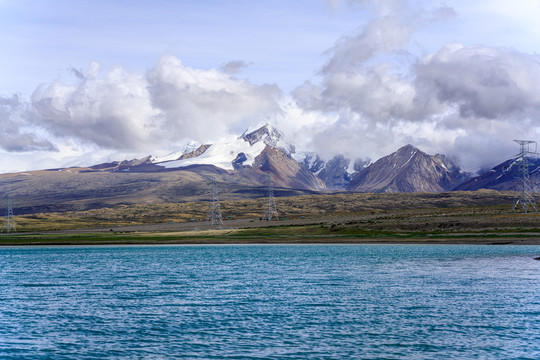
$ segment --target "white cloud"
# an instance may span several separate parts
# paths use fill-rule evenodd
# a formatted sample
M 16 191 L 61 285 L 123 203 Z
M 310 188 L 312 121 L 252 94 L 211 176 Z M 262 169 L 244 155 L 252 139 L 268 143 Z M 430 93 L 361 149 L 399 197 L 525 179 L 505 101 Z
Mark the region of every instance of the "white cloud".
M 236 79 L 216 70 L 199 70 L 183 66 L 178 58 L 168 55 L 163 57 L 143 76 L 129 72 L 120 67 L 116 67 L 107 72 L 103 77 L 99 77 L 99 64 L 93 62 L 86 74 L 77 73 L 78 82 L 74 84 L 65 84 L 58 81 L 38 88 L 32 96 L 33 110 L 31 114 L 32 121 L 58 137 L 78 139 L 83 142 L 105 148 L 132 151 L 155 150 L 156 146 L 167 147 L 187 138 L 202 141 L 207 141 L 237 128 L 241 129 L 259 118 L 280 111 L 277 102 L 282 93 L 273 85 L 258 86 Z
M 322 69 L 322 74 L 327 74 L 339 72 L 352 72 L 359 66 L 379 54 L 395 50 L 406 46 L 410 38 L 413 28 L 412 24 L 404 21 L 400 16 L 388 16 L 377 18 L 368 23 L 366 27 L 356 36 L 345 37 L 339 40 L 333 48 L 328 51 L 332 56 Z
M 24 152 L 40 150 L 51 151 L 56 151 L 56 147 L 48 141 L 40 138 L 32 131 L 22 115 L 26 104 L 20 100 L 18 96 L 15 95 L 9 98 L 0 96 L 0 148 L 8 152 Z
M 403 7 L 407 2 L 384 1 L 379 4 L 377 16 L 355 35 L 342 38 L 328 53 L 331 57 L 322 71 L 320 85 L 309 81 L 294 90 L 293 95 L 300 107 L 306 110 L 339 115 L 339 121 L 314 133 L 313 143 L 321 151 L 333 154 L 348 152 L 360 156 L 379 157 L 409 143 L 431 152 L 443 152 L 458 160 L 467 170 L 475 170 L 494 160 L 504 159 L 504 153 L 509 157 L 514 153 L 512 139 L 532 136 L 540 132 L 540 57 L 500 47 L 486 46 L 466 46 L 459 44 L 448 44 L 424 58 L 409 57 L 410 63 L 396 61 L 398 53 L 408 53 L 409 43 L 415 31 L 434 22 L 454 17 L 457 13 L 450 7 L 441 7 L 423 11 Z M 372 4 L 366 1 L 348 1 L 348 3 Z M 339 2 L 332 2 L 333 7 Z
M 61 137 L 76 138 L 84 142 L 112 149 L 134 149 L 146 146 L 155 134 L 154 121 L 159 118 L 160 111 L 152 107 L 146 81 L 142 76 L 128 72 L 119 67 L 113 68 L 102 78 L 94 78 L 97 64 L 92 64 L 89 73 L 75 85 L 68 85 L 57 82 L 39 87 L 32 96 L 32 104 L 34 108 L 33 120 L 36 124 L 45 128 L 55 135 Z
M 540 56 L 524 54 L 512 50 L 479 46 L 472 46 L 466 47 L 460 44 L 448 44 L 436 53 L 428 57 L 415 67 L 417 87 L 425 87 L 425 94 L 435 94 L 440 102 L 458 104 L 462 118 L 475 117 L 494 119 L 501 119 L 509 117 L 525 117 L 536 114 L 540 109 Z
M 167 54 L 145 73 L 135 73 L 118 66 L 104 72 L 96 61 L 86 71 L 72 69 L 73 83 L 60 80 L 40 87 L 33 93 L 30 112 L 22 101 L 14 98 L 0 98 L 0 119 L 4 130 L 0 131 L 3 149 L 9 151 L 54 150 L 56 145 L 61 151 L 93 161 L 90 155 L 105 159 L 109 155 L 163 153 L 164 149 L 173 150 L 188 139 L 204 142 L 232 133 L 238 134 L 253 124 L 268 121 L 280 128 L 290 140 L 301 148 L 318 151 L 327 157 L 341 153 L 353 156 L 377 158 L 410 143 L 432 153 L 441 152 L 456 158 L 470 171 L 514 153 L 513 138 L 535 138 L 540 132 L 540 61 L 539 56 L 495 45 L 508 23 L 501 20 L 510 19 L 514 30 L 529 34 L 538 34 L 537 14 L 540 10 L 537 2 L 528 0 L 518 6 L 502 1 L 481 0 L 477 2 L 458 0 L 444 2 L 393 0 L 327 0 L 327 5 L 337 13 L 341 10 L 358 15 L 359 29 L 341 38 L 325 52 L 326 58 L 315 77 L 296 87 L 291 97 L 285 96 L 276 85 L 260 85 L 232 77 L 251 65 L 239 59 L 224 63 L 218 69 L 204 70 L 184 65 L 178 58 Z M 468 45 L 463 39 L 480 39 L 480 34 L 494 30 L 497 35 L 486 38 L 489 45 Z M 451 43 L 441 46 L 440 39 L 444 31 L 445 43 L 455 37 L 466 45 Z M 420 39 L 434 42 L 426 46 L 416 43 Z M 473 23 L 477 27 L 472 35 L 469 25 Z M 305 33 L 305 39 L 314 39 L 313 34 Z M 69 152 L 66 143 L 77 149 Z M 47 133 L 52 136 L 46 141 L 42 139 Z M 446 23 L 457 16 L 460 20 Z
M 277 102 L 282 95 L 278 87 L 274 85 L 255 85 L 245 81 L 236 79 L 216 70 L 200 70 L 183 66 L 180 60 L 173 56 L 164 56 L 147 74 L 148 87 L 153 106 L 163 112 L 163 121 L 161 125 L 164 136 L 186 137 L 200 141 L 206 141 L 223 135 L 233 131 L 241 131 L 252 123 L 280 111 Z

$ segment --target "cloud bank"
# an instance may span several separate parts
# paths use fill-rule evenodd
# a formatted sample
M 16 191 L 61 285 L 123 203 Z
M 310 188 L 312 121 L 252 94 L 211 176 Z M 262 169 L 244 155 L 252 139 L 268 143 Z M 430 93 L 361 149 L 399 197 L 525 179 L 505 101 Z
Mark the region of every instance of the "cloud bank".
M 256 117 L 269 116 L 279 110 L 275 100 L 282 95 L 275 85 L 254 85 L 244 81 L 235 79 L 224 73 L 216 70 L 199 70 L 183 66 L 179 58 L 169 55 L 162 57 L 144 76 L 128 72 L 120 67 L 113 68 L 100 78 L 99 63 L 93 63 L 85 74 L 79 71 L 75 73 L 78 82 L 70 85 L 57 82 L 39 87 L 32 95 L 32 112 L 29 116 L 35 125 L 42 127 L 58 137 L 73 138 L 108 149 L 133 151 L 152 150 L 159 146 L 167 146 L 185 139 L 208 141 L 231 131 L 244 128 Z
M 28 124 L 21 115 L 24 110 L 25 105 L 20 100 L 18 96 L 13 96 L 9 98 L 0 96 L 0 147 L 7 152 L 18 152 L 37 151 L 41 150 L 48 151 L 57 151 L 56 147 L 48 141 L 40 138 L 28 129 Z
M 458 12 L 449 6 L 437 6 L 430 2 L 413 2 L 393 0 L 329 0 L 328 5 L 333 9 L 349 5 L 372 15 L 357 31 L 339 39 L 323 53 L 326 57 L 314 79 L 307 79 L 290 94 L 283 94 L 277 85 L 253 83 L 233 76 L 252 64 L 237 60 L 224 63 L 217 69 L 203 70 L 186 66 L 175 56 L 165 55 L 143 74 L 130 72 L 119 66 L 105 71 L 94 61 L 86 71 L 72 69 L 73 83 L 58 81 L 38 87 L 27 104 L 16 98 L 0 98 L 1 144 L 4 151 L 55 151 L 57 142 L 63 141 L 114 152 L 149 153 L 171 150 L 188 140 L 206 142 L 230 133 L 240 134 L 245 129 L 262 121 L 271 121 L 302 149 L 318 152 L 327 158 L 338 154 L 375 159 L 410 143 L 430 153 L 444 153 L 451 156 L 466 169 L 472 171 L 512 156 L 518 150 L 512 140 L 516 138 L 536 139 L 540 132 L 540 56 L 502 47 L 448 43 L 430 52 L 414 52 L 417 33 L 460 16 Z M 28 129 L 36 129 L 51 136 L 44 140 Z
M 454 9 L 444 6 L 429 10 L 413 8 L 403 1 L 351 1 L 347 4 L 369 6 L 376 11 L 376 16 L 355 34 L 342 38 L 327 52 L 329 59 L 320 71 L 321 79 L 319 83 L 306 82 L 295 89 L 292 94 L 299 106 L 306 110 L 338 115 L 338 122 L 313 134 L 313 145 L 324 152 L 335 153 L 352 149 L 376 158 L 393 151 L 400 146 L 410 143 L 431 152 L 441 152 L 452 156 L 468 170 L 476 170 L 490 162 L 506 159 L 516 152 L 512 139 L 525 137 L 535 139 L 540 131 L 539 109 L 540 79 L 540 58 L 536 55 L 525 54 L 512 49 L 483 46 L 468 46 L 456 43 L 445 44 L 434 53 L 423 56 L 413 55 L 409 50 L 415 34 L 420 28 L 456 16 Z M 343 2 L 331 1 L 333 7 Z

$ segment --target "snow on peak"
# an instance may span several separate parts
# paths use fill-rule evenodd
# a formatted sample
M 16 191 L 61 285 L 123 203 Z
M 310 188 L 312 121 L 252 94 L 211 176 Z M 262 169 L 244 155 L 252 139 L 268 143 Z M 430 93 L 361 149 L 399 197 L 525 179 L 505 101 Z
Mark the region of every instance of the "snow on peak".
M 283 140 L 283 134 L 279 130 L 268 123 L 265 124 L 265 125 L 251 132 L 250 129 L 246 130 L 239 138 L 247 142 L 251 145 L 261 142 L 271 147 L 277 148 L 283 150 L 290 155 L 294 153 L 296 149 L 292 145 L 288 143 Z
M 161 158 L 153 158 L 153 162 L 169 168 L 181 167 L 198 164 L 199 165 L 205 164 L 212 165 L 228 170 L 234 170 L 234 163 L 238 163 L 238 159 L 242 159 L 240 165 L 247 165 L 251 166 L 256 157 L 268 146 L 282 150 L 291 156 L 295 150 L 293 146 L 283 141 L 283 136 L 281 132 L 270 124 L 266 123 L 265 125 L 253 131 L 247 130 L 240 136 L 231 135 L 219 139 L 210 145 L 201 145 L 195 142 L 188 143 L 183 151 L 174 153 Z M 184 156 L 187 154 L 193 154 L 193 156 Z M 206 146 L 202 150 L 201 146 Z
M 213 165 L 223 169 L 230 170 L 234 170 L 233 161 L 237 158 L 239 154 L 243 153 L 246 159 L 242 165 L 252 165 L 256 157 L 263 151 L 266 146 L 265 142 L 258 142 L 253 145 L 234 135 L 230 135 L 222 138 L 213 143 L 208 149 L 198 156 L 174 161 L 168 161 L 159 165 L 169 168 L 183 167 L 191 165 Z
M 200 147 L 201 144 L 192 140 L 191 140 L 183 147 L 185 148 L 181 151 L 174 152 L 162 157 L 153 157 L 151 158 L 151 162 L 155 163 L 159 163 L 163 162 L 172 161 L 180 159 L 183 155 L 188 154 L 196 150 Z

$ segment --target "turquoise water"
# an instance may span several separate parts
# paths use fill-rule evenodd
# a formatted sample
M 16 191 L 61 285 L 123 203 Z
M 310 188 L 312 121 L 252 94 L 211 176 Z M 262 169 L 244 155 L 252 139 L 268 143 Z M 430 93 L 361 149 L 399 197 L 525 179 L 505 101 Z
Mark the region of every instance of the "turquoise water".
M 532 259 L 540 254 L 540 246 L 342 245 L 268 245 L 264 246 L 165 246 L 0 248 L 0 359 L 139 359 L 203 358 L 226 359 L 332 359 L 347 358 L 382 359 L 540 359 L 540 262 Z

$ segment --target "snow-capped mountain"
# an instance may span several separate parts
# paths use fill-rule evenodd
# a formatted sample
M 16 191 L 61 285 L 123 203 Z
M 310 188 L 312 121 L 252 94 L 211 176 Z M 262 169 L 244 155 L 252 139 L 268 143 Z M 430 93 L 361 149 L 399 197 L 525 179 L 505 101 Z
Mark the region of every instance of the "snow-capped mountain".
M 251 145 L 262 142 L 267 145 L 273 148 L 279 149 L 285 152 L 286 154 L 291 155 L 295 153 L 295 146 L 284 141 L 284 137 L 282 133 L 277 129 L 268 123 L 265 124 L 265 125 L 255 130 L 248 129 L 239 137 Z
M 151 159 L 152 163 L 170 169 L 184 167 L 192 165 L 212 165 L 227 170 L 236 170 L 253 167 L 256 160 L 266 148 L 276 149 L 287 155 L 291 159 L 287 159 L 288 166 L 298 171 L 307 169 L 324 184 L 317 183 L 316 188 L 324 187 L 330 189 L 345 189 L 354 173 L 364 167 L 365 163 L 359 159 L 353 160 L 348 159 L 340 154 L 327 161 L 322 160 L 319 155 L 311 152 L 295 152 L 295 146 L 285 141 L 283 134 L 277 129 L 268 123 L 258 128 L 249 129 L 239 136 L 226 136 L 210 144 L 201 145 L 191 141 L 183 151 L 173 153 L 164 157 Z M 294 160 L 303 166 L 299 166 L 289 160 Z M 273 165 L 284 170 L 285 166 Z
M 295 147 L 284 140 L 281 132 L 269 124 L 253 130 L 249 129 L 239 136 L 226 136 L 210 144 L 188 143 L 183 150 L 163 157 L 150 157 L 101 165 L 93 168 L 116 171 L 148 171 L 173 170 L 196 166 L 212 166 L 225 171 L 235 171 L 247 178 L 256 179 L 263 184 L 265 180 L 264 173 L 271 173 L 277 186 L 310 190 L 347 190 L 355 192 L 437 192 L 450 190 L 466 179 L 466 175 L 462 173 L 458 167 L 442 155 L 428 155 L 410 145 L 405 146 L 394 153 L 380 159 L 371 165 L 369 161 L 358 159 L 352 160 L 342 155 L 337 155 L 325 162 L 317 153 L 303 152 L 295 153 Z
M 395 152 L 380 159 L 359 172 L 354 176 L 349 185 L 348 190 L 356 192 L 439 192 L 451 190 L 458 184 L 467 179 L 467 175 L 462 172 L 458 167 L 443 155 L 429 155 L 410 145 L 406 145 Z
M 234 135 L 221 138 L 209 146 L 197 156 L 184 157 L 183 154 L 174 160 L 160 161 L 156 161 L 153 163 L 168 168 L 175 168 L 184 167 L 195 164 L 203 165 L 201 164 L 212 165 L 227 170 L 235 170 L 234 162 L 240 158 L 244 158 L 243 164 L 247 165 L 251 165 L 257 156 L 263 151 L 266 146 L 265 142 L 259 142 L 252 144 Z
M 247 166 L 252 166 L 257 156 L 261 155 L 266 146 L 279 149 L 289 155 L 294 152 L 294 147 L 282 140 L 283 136 L 277 129 L 267 123 L 263 126 L 253 131 L 248 130 L 240 136 L 230 135 L 217 140 L 211 144 L 200 145 L 196 143 L 192 142 L 182 152 L 176 152 L 161 158 L 153 158 L 152 163 L 168 168 L 176 168 L 188 166 L 196 164 L 201 165 L 212 165 L 227 170 L 233 170 Z
M 197 165 L 210 165 L 228 171 L 239 171 L 247 178 L 259 178 L 263 184 L 267 179 L 264 173 L 271 173 L 276 186 L 301 189 L 320 190 L 324 188 L 324 183 L 307 169 L 300 164 L 291 156 L 295 150 L 294 146 L 283 140 L 283 134 L 277 129 L 268 123 L 263 126 L 254 130 L 249 129 L 239 136 L 232 135 L 221 138 L 211 144 L 203 144 L 191 143 L 182 151 L 173 153 L 164 157 L 151 159 L 153 165 L 166 169 L 179 169 Z
M 481 174 L 470 179 L 456 186 L 454 190 L 473 191 L 481 189 L 489 189 L 502 191 L 507 190 L 515 190 L 518 188 L 519 176 L 519 166 L 516 165 L 517 157 L 506 161 Z M 540 159 L 531 157 L 527 160 L 532 164 L 529 168 L 529 178 L 533 191 L 539 191 L 540 187 Z
M 88 167 L 54 169 L 15 174 L 2 174 L 4 186 L 24 200 L 19 209 L 28 213 L 55 211 L 80 210 L 127 204 L 194 201 L 207 200 L 211 181 L 215 178 L 225 189 L 222 199 L 232 200 L 263 197 L 270 174 L 276 189 L 276 196 L 291 196 L 316 193 L 324 191 L 347 190 L 353 192 L 433 192 L 486 189 L 504 190 L 515 189 L 518 170 L 514 158 L 473 179 L 443 155 L 429 155 L 410 145 L 405 146 L 394 153 L 384 157 L 373 163 L 359 159 L 352 160 L 340 154 L 328 160 L 315 153 L 295 152 L 295 147 L 287 142 L 279 131 L 268 124 L 253 130 L 249 129 L 239 136 L 226 136 L 211 144 L 187 143 L 181 150 L 162 157 L 148 157 L 100 164 Z M 540 159 L 529 159 L 535 165 L 530 168 L 530 176 L 533 186 L 540 181 Z

